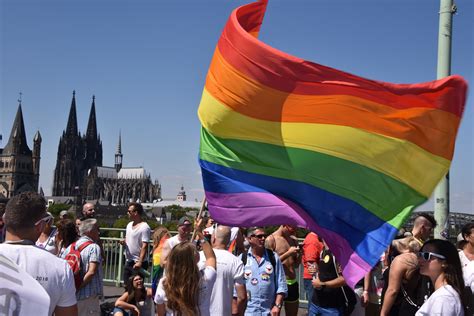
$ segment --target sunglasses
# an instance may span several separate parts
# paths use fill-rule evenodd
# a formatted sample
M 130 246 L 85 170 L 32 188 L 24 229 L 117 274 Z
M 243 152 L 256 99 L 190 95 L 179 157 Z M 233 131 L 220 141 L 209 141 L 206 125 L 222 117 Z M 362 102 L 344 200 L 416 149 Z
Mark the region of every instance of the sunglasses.
M 446 260 L 446 258 L 445 256 L 430 252 L 419 252 L 418 255 L 421 258 L 426 261 L 430 261 L 436 258 L 439 259 Z
M 267 236 L 264 234 L 261 234 L 257 235 L 251 235 L 251 237 L 254 237 L 258 239 L 265 239 Z
M 41 223 L 42 222 L 49 223 L 53 218 L 50 214 L 46 214 L 44 217 L 39 220 L 34 224 L 35 226 Z

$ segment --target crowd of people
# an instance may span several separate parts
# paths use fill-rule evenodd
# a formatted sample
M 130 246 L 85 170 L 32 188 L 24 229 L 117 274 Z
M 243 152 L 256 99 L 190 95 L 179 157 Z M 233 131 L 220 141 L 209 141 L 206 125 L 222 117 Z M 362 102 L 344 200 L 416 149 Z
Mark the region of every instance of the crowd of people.
M 459 236 L 457 247 L 448 241 L 430 238 L 437 222 L 429 214 L 420 213 L 416 218 L 411 232 L 401 232 L 367 275 L 352 289 L 347 286 L 338 261 L 324 240 L 311 231 L 300 245 L 296 236 L 296 226 L 282 225 L 270 234 L 262 226 L 245 229 L 220 225 L 209 218 L 192 219 L 185 216 L 179 219 L 176 235 L 172 236 L 165 227 L 158 227 L 152 233 L 141 203 L 129 203 L 127 212 L 129 219 L 124 240 L 120 241 L 126 251 L 123 278 L 125 290 L 115 303 L 113 316 L 146 315 L 267 315 L 278 316 L 284 308 L 285 315 L 297 315 L 300 308 L 299 297 L 298 270 L 303 265 L 303 289 L 308 302 L 307 315 L 457 315 L 473 315 L 472 305 L 474 286 L 474 223 L 465 224 Z M 75 218 L 65 210 L 59 214 L 59 221 L 55 223 L 52 214 L 47 211 L 45 199 L 36 193 L 25 192 L 11 198 L 1 214 L 0 268 L 14 271 L 6 281 L 11 283 L 0 312 L 6 315 L 26 315 L 34 301 L 38 315 L 90 315 L 101 315 L 101 299 L 103 295 L 103 266 L 105 258 L 93 203 L 84 204 L 81 218 Z M 145 280 L 148 276 L 152 285 L 150 289 L 145 287 Z M 153 250 L 148 253 L 150 241 Z M 9 275 L 0 270 L 1 275 Z

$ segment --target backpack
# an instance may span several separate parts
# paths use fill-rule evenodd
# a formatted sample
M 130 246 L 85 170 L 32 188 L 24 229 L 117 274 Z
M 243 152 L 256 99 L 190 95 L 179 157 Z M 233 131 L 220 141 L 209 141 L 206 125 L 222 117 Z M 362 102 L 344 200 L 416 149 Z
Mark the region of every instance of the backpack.
M 74 242 L 70 245 L 70 249 L 69 253 L 65 256 L 65 260 L 66 260 L 71 268 L 72 272 L 73 272 L 76 291 L 79 290 L 80 287 L 83 281 L 83 279 L 81 275 L 82 266 L 81 261 L 81 254 L 80 256 L 81 251 L 94 242 L 88 241 L 82 244 L 79 248 L 76 248 L 76 242 Z

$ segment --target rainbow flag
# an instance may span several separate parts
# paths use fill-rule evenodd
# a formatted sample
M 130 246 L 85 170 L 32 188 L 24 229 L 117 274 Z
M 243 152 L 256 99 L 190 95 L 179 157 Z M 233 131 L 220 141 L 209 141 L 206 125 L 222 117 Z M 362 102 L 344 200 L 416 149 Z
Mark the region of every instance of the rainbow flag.
M 349 285 L 354 285 L 377 261 L 414 208 L 427 200 L 438 182 L 448 171 L 453 154 L 456 136 L 465 104 L 467 84 L 460 76 L 419 84 L 394 84 L 370 80 L 291 56 L 268 46 L 256 38 L 267 6 L 264 0 L 240 7 L 233 11 L 221 35 L 210 66 L 198 113 L 202 126 L 199 159 L 209 211 L 217 222 L 233 226 L 292 224 L 312 230 L 324 238 L 343 268 L 343 273 Z

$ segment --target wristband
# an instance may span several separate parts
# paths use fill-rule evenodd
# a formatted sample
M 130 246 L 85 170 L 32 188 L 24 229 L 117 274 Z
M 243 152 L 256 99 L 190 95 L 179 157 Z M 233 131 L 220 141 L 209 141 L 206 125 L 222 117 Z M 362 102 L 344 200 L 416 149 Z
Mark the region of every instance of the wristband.
M 364 289 L 363 294 L 368 294 L 369 293 L 366 289 L 365 291 Z

